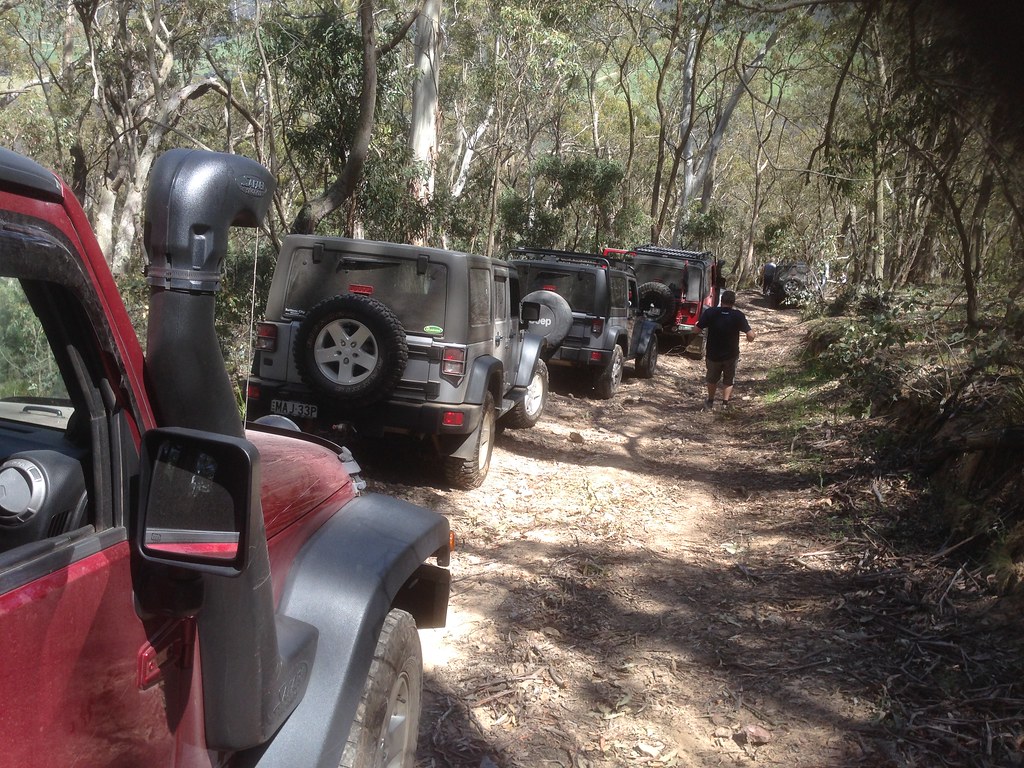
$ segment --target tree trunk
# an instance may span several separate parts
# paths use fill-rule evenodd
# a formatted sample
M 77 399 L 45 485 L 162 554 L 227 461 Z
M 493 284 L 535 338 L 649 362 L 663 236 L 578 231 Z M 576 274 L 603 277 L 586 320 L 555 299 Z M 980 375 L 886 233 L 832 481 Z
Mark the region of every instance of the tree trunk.
M 437 155 L 438 135 L 439 45 L 441 0 L 425 0 L 423 8 L 418 18 L 415 45 L 415 65 L 417 76 L 413 91 L 409 146 L 419 174 L 411 180 L 411 193 L 420 204 L 427 204 L 433 199 Z M 429 233 L 420 233 L 411 238 L 420 245 L 429 238 Z
M 701 192 L 701 209 L 704 214 L 710 209 L 714 187 L 714 171 L 729 123 L 742 95 L 746 92 L 750 81 L 756 73 L 761 63 L 781 36 L 781 26 L 776 26 L 756 55 L 744 67 L 729 99 L 719 110 L 712 133 L 705 147 L 700 151 L 700 160 L 694 161 L 695 153 L 687 150 L 682 191 L 676 206 L 677 214 L 673 239 L 674 244 L 680 242 L 690 205 L 699 188 Z M 737 62 L 745 38 L 741 37 L 737 45 Z
M 474 133 L 465 138 L 463 154 L 458 173 L 451 190 L 451 196 L 456 199 L 461 196 L 468 181 L 471 165 L 476 153 L 477 145 L 489 127 L 491 119 L 494 113 L 494 105 L 491 103 L 483 120 L 477 127 Z
M 291 227 L 291 231 L 296 234 L 312 234 L 324 218 L 344 205 L 353 196 L 367 159 L 375 121 L 375 113 L 377 86 L 377 49 L 372 0 L 360 0 L 359 13 L 363 51 L 362 75 L 363 81 L 359 104 L 359 115 L 350 151 L 341 175 L 327 189 L 323 194 L 305 203 L 300 210 Z M 351 222 L 346 229 L 352 230 Z

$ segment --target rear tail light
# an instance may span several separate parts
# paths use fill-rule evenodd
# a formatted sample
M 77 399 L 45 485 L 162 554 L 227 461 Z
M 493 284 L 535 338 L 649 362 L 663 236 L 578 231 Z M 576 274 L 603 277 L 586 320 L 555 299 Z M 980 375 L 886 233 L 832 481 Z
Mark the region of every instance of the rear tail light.
M 604 326 L 604 320 L 601 318 L 596 318 L 592 320 L 591 331 L 593 335 L 597 336 L 602 334 Z
M 258 384 L 257 384 L 251 382 L 247 384 L 247 398 L 253 400 L 259 400 L 261 396 L 261 390 Z
M 445 347 L 442 356 L 441 374 L 446 375 L 460 377 L 465 376 L 466 358 L 466 350 L 463 348 L 449 347 Z
M 464 413 L 457 411 L 447 411 L 443 413 L 442 420 L 442 424 L 446 426 L 462 427 L 464 423 Z
M 277 349 L 277 341 L 278 329 L 276 325 L 268 323 L 259 323 L 257 327 L 256 350 L 263 351 L 274 353 Z
M 591 351 L 590 356 L 590 360 L 594 362 L 600 362 L 602 359 L 602 351 Z

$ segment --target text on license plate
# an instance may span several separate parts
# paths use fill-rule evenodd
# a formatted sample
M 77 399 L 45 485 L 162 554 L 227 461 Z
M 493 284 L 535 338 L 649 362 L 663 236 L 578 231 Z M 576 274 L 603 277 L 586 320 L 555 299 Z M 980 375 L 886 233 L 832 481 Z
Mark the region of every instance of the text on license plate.
M 271 412 L 275 414 L 305 418 L 316 418 L 318 414 L 318 409 L 316 405 L 294 401 L 276 399 L 271 401 Z

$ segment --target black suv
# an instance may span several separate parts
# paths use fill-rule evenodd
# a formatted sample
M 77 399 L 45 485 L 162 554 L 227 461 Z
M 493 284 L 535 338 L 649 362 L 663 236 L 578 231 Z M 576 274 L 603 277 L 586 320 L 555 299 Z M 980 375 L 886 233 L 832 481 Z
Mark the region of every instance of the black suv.
M 704 350 L 704 337 L 697 325 L 703 312 L 719 304 L 719 295 L 725 284 L 722 272 L 726 262 L 720 261 L 712 252 L 687 250 L 653 245 L 642 245 L 631 250 L 605 249 L 605 255 L 615 254 L 629 259 L 633 265 L 638 279 L 641 307 L 654 310 L 649 315 L 659 323 L 659 331 L 685 347 L 693 347 L 695 353 L 702 355 Z
M 548 388 L 548 371 L 540 355 L 543 338 L 525 331 L 527 321 L 539 318 L 539 305 L 521 301 L 518 276 L 506 262 L 455 251 L 354 239 L 294 235 L 286 237 L 275 269 L 264 321 L 258 326 L 253 375 L 248 388 L 249 419 L 275 413 L 299 421 L 307 431 L 328 432 L 346 424 L 367 437 L 396 433 L 431 439 L 443 460 L 444 476 L 453 487 L 477 488 L 487 476 L 497 423 L 513 428 L 533 427 L 544 409 Z
M 784 303 L 795 304 L 802 303 L 812 297 L 820 295 L 821 285 L 807 262 L 785 262 L 777 264 L 770 263 L 764 266 L 762 274 L 762 294 L 766 296 L 773 307 L 779 307 Z
M 520 248 L 512 252 L 513 262 L 523 279 L 526 300 L 541 304 L 541 317 L 529 325 L 546 338 L 545 357 L 550 365 L 580 367 L 590 370 L 597 397 L 605 399 L 612 398 L 621 383 L 625 358 L 633 358 L 636 376 L 650 379 L 655 373 L 658 357 L 657 324 L 642 314 L 637 279 L 632 267 L 623 261 L 590 254 L 543 249 Z

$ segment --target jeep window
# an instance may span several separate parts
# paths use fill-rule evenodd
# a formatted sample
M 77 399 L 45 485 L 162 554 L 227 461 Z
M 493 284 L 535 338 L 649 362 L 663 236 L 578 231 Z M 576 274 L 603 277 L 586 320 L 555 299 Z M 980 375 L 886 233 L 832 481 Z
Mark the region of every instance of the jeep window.
M 505 275 L 495 274 L 495 284 L 494 288 L 495 306 L 495 319 L 499 322 L 509 317 L 508 292 L 508 282 Z
M 69 396 L 41 324 L 31 307 L 18 280 L 8 277 L 0 277 L 0 418 L 64 430 L 73 411 Z
M 687 266 L 685 264 L 677 266 L 638 264 L 637 269 L 638 278 L 641 283 L 652 282 L 659 282 L 669 286 L 672 291 L 677 294 L 686 283 Z
M 471 326 L 488 325 L 491 320 L 491 275 L 488 269 L 475 267 L 470 269 L 470 281 L 469 286 L 470 290 L 469 321 Z
M 559 294 L 567 301 L 573 311 L 591 314 L 595 314 L 596 291 L 596 275 L 591 272 L 577 271 L 561 272 L 547 269 L 543 269 L 538 271 L 529 278 L 527 293 L 536 290 L 548 290 Z
M 371 257 L 337 251 L 325 251 L 319 263 L 313 261 L 311 248 L 297 249 L 293 258 L 286 295 L 286 307 L 311 308 L 324 299 L 347 293 L 367 295 L 379 300 L 390 308 L 409 332 L 422 333 L 430 326 L 445 328 L 447 296 L 447 267 L 443 264 L 423 260 Z
M 611 307 L 612 311 L 618 313 L 617 311 L 626 308 L 628 299 L 627 282 L 626 276 L 619 274 L 610 274 Z
M 686 300 L 699 302 L 704 294 L 703 281 L 703 275 L 701 270 L 696 269 L 692 269 L 688 271 L 687 280 Z

